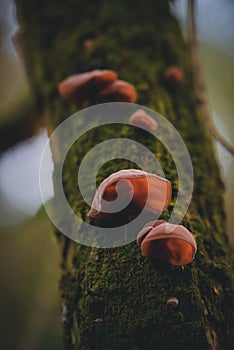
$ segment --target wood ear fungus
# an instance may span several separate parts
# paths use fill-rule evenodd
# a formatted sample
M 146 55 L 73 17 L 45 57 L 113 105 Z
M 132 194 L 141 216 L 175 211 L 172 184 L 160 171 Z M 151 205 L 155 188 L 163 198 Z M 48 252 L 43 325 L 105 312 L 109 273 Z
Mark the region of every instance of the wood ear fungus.
M 92 71 L 83 73 L 75 74 L 70 76 L 61 82 L 58 86 L 58 90 L 61 97 L 68 102 L 76 104 L 83 100 L 89 100 L 91 95 L 95 94 L 100 90 L 113 83 L 117 78 L 117 76 L 115 72 L 111 70 L 99 70 L 97 69 Z
M 167 301 L 167 305 L 171 307 L 177 307 L 179 305 L 179 301 L 178 298 L 174 297 L 170 297 Z
M 175 66 L 170 66 L 172 67 L 167 68 L 165 72 L 164 73 L 164 77 L 163 75 L 164 80 L 167 85 L 174 86 L 182 82 L 184 78 L 184 74 L 182 70 L 179 68 Z
M 157 129 L 157 122 L 151 117 L 143 110 L 139 109 L 131 116 L 129 121 L 131 125 L 141 128 L 153 131 Z
M 122 170 L 112 174 L 101 183 L 94 197 L 91 208 L 87 215 L 98 220 L 109 220 L 118 219 L 124 216 L 137 216 L 143 209 L 153 213 L 158 213 L 165 209 L 168 205 L 171 197 L 171 185 L 169 181 L 154 174 L 148 173 L 141 170 L 133 169 L 126 170 Z M 116 199 L 122 208 L 121 204 L 128 203 L 122 210 L 115 210 Z
M 182 266 L 187 264 L 191 262 L 196 254 L 197 246 L 195 239 L 190 231 L 182 225 L 176 225 L 168 223 L 161 223 L 155 227 L 149 226 L 147 231 L 147 226 L 142 229 L 139 233 L 137 237 L 137 242 L 141 247 L 142 255 L 146 257 L 164 260 L 169 263 L 173 265 Z
M 120 80 L 116 80 L 111 84 L 106 87 L 106 88 L 99 92 L 99 96 L 106 100 L 106 101 L 113 102 L 124 102 L 135 103 L 137 99 L 137 93 L 134 86 L 130 84 L 127 82 Z

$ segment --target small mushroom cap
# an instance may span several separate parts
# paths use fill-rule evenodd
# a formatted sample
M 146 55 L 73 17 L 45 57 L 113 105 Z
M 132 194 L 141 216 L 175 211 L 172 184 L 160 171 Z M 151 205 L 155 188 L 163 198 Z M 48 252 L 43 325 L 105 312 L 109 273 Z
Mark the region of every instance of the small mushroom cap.
M 89 99 L 91 95 L 96 93 L 97 91 L 102 89 L 108 85 L 114 82 L 117 78 L 116 72 L 109 70 L 97 70 L 99 69 L 88 72 L 82 73 L 72 75 L 67 78 L 61 82 L 58 86 L 58 90 L 61 97 L 67 101 L 74 104 L 80 102 L 80 101 Z
M 151 230 L 152 229 L 155 227 L 156 227 L 161 224 L 166 223 L 166 221 L 164 220 L 155 220 L 157 221 L 152 221 L 146 224 L 140 232 L 138 233 L 137 238 L 137 244 L 140 246 L 143 240 L 146 236 Z
M 197 248 L 196 242 L 191 232 L 182 225 L 176 225 L 167 223 L 163 223 L 153 228 L 150 231 L 142 241 L 141 246 L 142 256 L 165 260 L 169 263 L 174 265 L 181 266 L 188 264 L 192 261 L 196 252 Z
M 133 114 L 132 115 L 129 120 L 131 125 L 148 129 L 153 131 L 157 129 L 157 122 L 151 117 L 143 110 L 139 109 Z
M 179 68 L 174 66 L 172 66 L 167 69 L 166 70 L 164 74 L 164 80 L 168 83 L 172 85 L 175 85 L 179 83 L 184 79 L 184 75 L 183 71 Z
M 117 220 L 121 217 L 131 215 L 136 216 L 144 209 L 151 212 L 156 213 L 160 212 L 168 206 L 171 196 L 171 186 L 169 181 L 154 174 L 148 173 L 141 170 L 131 169 L 126 170 L 122 170 L 112 174 L 101 183 L 94 197 L 91 208 L 87 215 L 98 220 L 112 220 L 115 216 Z M 122 210 L 115 210 L 116 198 Z M 122 205 L 127 202 L 127 205 Z
M 135 103 L 137 99 L 137 93 L 134 86 L 124 81 L 120 80 L 116 80 L 101 91 L 100 90 L 99 96 L 103 98 L 108 101 L 112 102 L 116 101 L 117 102 L 124 102 Z
M 174 307 L 178 306 L 179 302 L 178 298 L 174 297 L 170 297 L 167 301 L 167 305 L 170 306 Z

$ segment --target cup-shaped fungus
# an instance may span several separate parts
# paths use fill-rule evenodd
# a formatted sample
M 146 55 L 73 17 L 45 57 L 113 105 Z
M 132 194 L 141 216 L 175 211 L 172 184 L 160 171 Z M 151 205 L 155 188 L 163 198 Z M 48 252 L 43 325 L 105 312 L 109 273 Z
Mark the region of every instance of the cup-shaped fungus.
M 111 70 L 99 70 L 97 69 L 92 71 L 83 73 L 75 74 L 70 76 L 61 82 L 58 86 L 59 93 L 62 98 L 71 103 L 75 104 L 83 100 L 89 100 L 92 95 L 98 93 L 96 92 L 100 90 L 113 83 L 117 78 L 117 76 L 115 72 Z
M 172 67 L 167 68 L 165 72 L 164 73 L 164 80 L 168 85 L 173 86 L 178 84 L 182 82 L 184 78 L 184 76 L 183 71 L 179 68 L 175 66 L 170 66 Z
M 99 96 L 106 100 L 106 101 L 113 102 L 124 102 L 135 103 L 137 99 L 137 93 L 133 85 L 121 80 L 116 80 L 101 91 L 100 90 Z
M 168 223 L 160 223 L 158 226 L 150 228 L 150 225 L 147 232 L 147 226 L 142 229 L 139 233 L 137 237 L 137 242 L 141 247 L 142 255 L 147 257 L 164 260 L 173 265 L 182 266 L 190 263 L 193 259 L 196 252 L 197 248 L 196 242 L 191 232 L 182 225 L 176 225 Z
M 151 117 L 143 110 L 140 109 L 133 113 L 129 120 L 131 125 L 138 127 L 142 127 L 144 129 L 151 130 L 153 131 L 157 129 L 157 122 Z
M 94 197 L 91 208 L 87 215 L 98 220 L 118 220 L 122 218 L 134 217 L 138 215 L 143 209 L 153 213 L 159 213 L 165 209 L 168 205 L 171 197 L 171 185 L 169 181 L 154 174 L 148 173 L 141 170 L 133 169 L 126 170 L 122 170 L 112 174 L 101 183 Z

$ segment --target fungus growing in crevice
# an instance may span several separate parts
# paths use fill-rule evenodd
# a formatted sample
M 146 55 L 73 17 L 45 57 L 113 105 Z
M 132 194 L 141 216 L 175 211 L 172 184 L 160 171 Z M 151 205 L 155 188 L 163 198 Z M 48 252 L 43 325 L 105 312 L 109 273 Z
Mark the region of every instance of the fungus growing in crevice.
M 137 99 L 137 93 L 134 86 L 129 83 L 122 80 L 116 80 L 101 91 L 99 92 L 99 96 L 109 102 L 124 102 L 135 103 Z
M 129 121 L 131 125 L 145 129 L 153 131 L 157 129 L 157 122 L 144 111 L 145 110 L 139 109 L 131 116 Z
M 137 242 L 141 247 L 142 255 L 146 257 L 163 260 L 173 265 L 180 266 L 186 265 L 192 261 L 195 255 L 197 248 L 196 242 L 191 232 L 182 225 L 176 225 L 168 223 L 161 223 L 155 227 L 149 226 L 149 230 L 147 232 L 147 226 L 144 227 L 139 233 L 137 237 Z
M 108 176 L 100 185 L 94 197 L 91 208 L 87 215 L 97 220 L 117 220 L 125 217 L 128 218 L 137 216 L 143 209 L 149 212 L 155 213 L 159 213 L 165 209 L 168 205 L 171 197 L 171 185 L 169 181 L 154 174 L 148 173 L 141 170 L 133 169 L 119 171 Z
M 175 66 L 170 66 L 172 67 L 167 68 L 164 73 L 163 78 L 166 84 L 172 86 L 174 86 L 182 82 L 184 78 L 184 74 L 182 70 L 179 68 Z
M 98 69 L 88 72 L 75 74 L 70 76 L 61 82 L 58 86 L 58 90 L 61 97 L 65 100 L 71 103 L 75 104 L 83 100 L 89 100 L 91 96 L 97 94 L 101 90 L 107 86 L 113 83 L 117 78 L 117 76 L 115 72 L 111 70 L 99 70 Z

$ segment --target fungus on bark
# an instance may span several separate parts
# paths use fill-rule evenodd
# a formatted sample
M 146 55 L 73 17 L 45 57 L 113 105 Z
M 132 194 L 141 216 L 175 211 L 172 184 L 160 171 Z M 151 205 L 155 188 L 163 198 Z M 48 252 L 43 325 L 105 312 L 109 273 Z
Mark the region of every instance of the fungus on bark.
M 135 103 L 137 99 L 137 93 L 135 87 L 129 83 L 122 80 L 116 80 L 101 91 L 100 90 L 99 96 L 109 102 L 124 102 Z
M 170 66 L 172 67 L 167 68 L 164 73 L 163 77 L 166 84 L 170 86 L 174 86 L 182 82 L 184 78 L 184 74 L 182 70 L 179 68 L 175 66 Z
M 168 223 L 161 223 L 155 227 L 149 226 L 149 230 L 147 232 L 147 226 L 142 229 L 139 233 L 137 237 L 137 242 L 141 247 L 142 255 L 149 258 L 160 259 L 164 260 L 173 265 L 182 266 L 187 264 L 191 262 L 195 255 L 197 249 L 197 245 L 195 239 L 190 231 L 182 225 L 176 225 Z
M 137 216 L 143 209 L 153 213 L 159 213 L 165 209 L 168 205 L 171 197 L 171 185 L 169 181 L 154 174 L 148 173 L 141 170 L 133 169 L 126 170 L 121 170 L 112 174 L 101 183 L 94 197 L 91 208 L 87 215 L 97 220 L 110 220 L 133 216 Z M 117 210 L 116 202 L 121 208 L 121 210 Z M 126 204 L 124 209 L 122 204 Z
M 171 307 L 177 307 L 179 305 L 179 301 L 178 298 L 174 297 L 170 297 L 167 301 L 167 305 Z
M 70 76 L 64 80 L 58 85 L 58 89 L 59 93 L 62 98 L 70 103 L 74 103 L 75 104 L 80 102 L 84 100 L 89 100 L 91 96 L 97 94 L 97 92 L 104 88 L 108 85 L 112 84 L 117 78 L 117 76 L 115 72 L 111 70 L 101 70 L 97 69 L 89 72 L 75 74 Z
M 133 113 L 129 120 L 131 125 L 145 129 L 153 131 L 157 129 L 157 122 L 144 111 L 145 110 L 140 109 Z

